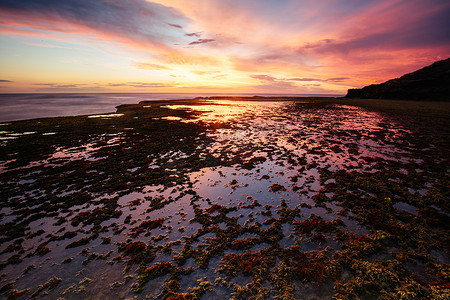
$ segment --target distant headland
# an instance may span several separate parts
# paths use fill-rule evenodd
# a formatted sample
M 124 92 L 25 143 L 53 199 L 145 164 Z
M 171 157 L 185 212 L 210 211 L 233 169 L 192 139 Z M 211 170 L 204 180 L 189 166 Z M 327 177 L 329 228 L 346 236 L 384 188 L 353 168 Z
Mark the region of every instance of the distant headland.
M 393 79 L 380 84 L 375 84 L 364 87 L 360 89 L 349 89 L 345 97 L 350 98 L 375 99 L 388 99 L 438 101 L 450 101 L 450 58 L 444 60 L 438 61 L 429 66 L 423 68 L 414 72 L 406 74 L 399 78 Z

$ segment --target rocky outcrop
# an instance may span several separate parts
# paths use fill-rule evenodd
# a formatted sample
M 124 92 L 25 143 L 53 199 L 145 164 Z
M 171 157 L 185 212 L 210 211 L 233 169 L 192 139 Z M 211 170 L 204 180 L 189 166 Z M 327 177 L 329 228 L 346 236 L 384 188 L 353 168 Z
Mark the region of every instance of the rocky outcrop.
M 436 62 L 431 65 L 414 72 L 404 75 L 399 78 L 393 79 L 383 83 L 370 85 L 359 89 L 349 89 L 346 98 L 381 99 L 394 99 L 438 101 L 450 101 L 450 58 Z

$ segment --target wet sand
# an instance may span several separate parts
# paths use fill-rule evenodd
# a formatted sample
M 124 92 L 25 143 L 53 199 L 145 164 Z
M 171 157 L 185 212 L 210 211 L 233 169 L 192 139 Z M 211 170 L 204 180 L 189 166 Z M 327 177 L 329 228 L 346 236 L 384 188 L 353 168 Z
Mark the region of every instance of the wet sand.
M 212 98 L 192 100 L 144 102 L 134 105 L 124 105 L 109 114 L 20 121 L 0 124 L 0 194 L 2 198 L 0 214 L 0 291 L 4 297 L 64 299 L 92 298 L 219 299 L 241 299 L 340 298 L 449 298 L 449 125 L 448 105 L 412 106 L 407 109 L 395 102 L 376 103 L 342 99 L 280 98 Z

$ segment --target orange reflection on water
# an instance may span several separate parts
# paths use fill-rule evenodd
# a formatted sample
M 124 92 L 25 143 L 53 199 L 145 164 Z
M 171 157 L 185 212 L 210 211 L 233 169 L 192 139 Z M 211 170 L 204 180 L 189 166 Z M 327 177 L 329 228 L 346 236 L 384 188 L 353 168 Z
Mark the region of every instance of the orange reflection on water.
M 164 107 L 176 110 L 194 110 L 202 113 L 193 120 L 184 120 L 184 122 L 195 122 L 199 121 L 208 122 L 227 122 L 242 116 L 243 118 L 246 113 L 267 110 L 267 108 L 281 105 L 284 103 L 272 101 L 250 101 L 228 100 L 208 100 L 206 101 L 202 101 L 197 104 L 188 106 L 184 105 L 168 105 Z

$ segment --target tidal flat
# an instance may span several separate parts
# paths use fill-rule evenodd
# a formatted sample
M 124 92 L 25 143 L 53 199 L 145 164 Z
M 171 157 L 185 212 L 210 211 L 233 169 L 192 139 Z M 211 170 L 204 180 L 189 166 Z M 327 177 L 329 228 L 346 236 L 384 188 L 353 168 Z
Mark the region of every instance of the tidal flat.
M 86 116 L 47 118 L 0 123 L 0 297 L 15 299 L 110 299 L 318 299 L 450 299 L 449 177 L 450 116 L 448 103 L 422 105 L 408 101 L 289 98 L 221 98 L 169 101 L 148 101 L 118 106 L 116 112 Z

